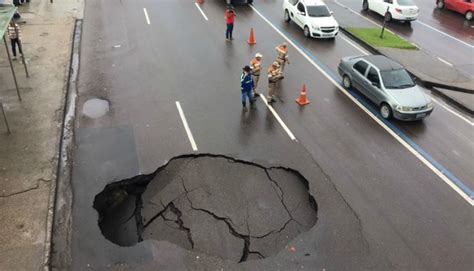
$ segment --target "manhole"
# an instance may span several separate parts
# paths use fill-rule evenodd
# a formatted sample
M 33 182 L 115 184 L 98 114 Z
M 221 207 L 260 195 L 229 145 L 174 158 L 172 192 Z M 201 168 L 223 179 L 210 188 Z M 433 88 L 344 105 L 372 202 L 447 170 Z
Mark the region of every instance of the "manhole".
M 317 223 L 317 203 L 308 191 L 308 184 L 304 177 L 294 170 L 282 168 L 270 168 L 222 156 L 199 155 L 175 158 L 151 175 L 141 175 L 133 178 L 110 184 L 95 198 L 94 207 L 99 212 L 99 227 L 106 238 L 121 246 L 131 246 L 145 239 L 165 240 L 187 249 L 196 251 L 238 262 L 269 257 L 276 254 L 298 235 L 310 229 Z
M 95 99 L 90 99 L 85 102 L 83 106 L 82 113 L 88 117 L 93 119 L 101 117 L 106 114 L 109 110 L 109 102 L 105 100 L 101 99 L 93 98 Z

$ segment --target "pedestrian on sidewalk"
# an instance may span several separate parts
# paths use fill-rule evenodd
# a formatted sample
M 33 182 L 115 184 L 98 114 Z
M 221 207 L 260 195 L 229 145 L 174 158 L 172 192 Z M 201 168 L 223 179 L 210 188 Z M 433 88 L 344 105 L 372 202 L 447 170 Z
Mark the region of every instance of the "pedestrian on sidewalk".
M 290 64 L 288 57 L 287 45 L 286 42 L 284 42 L 282 43 L 276 47 L 275 48 L 277 52 L 277 57 L 276 61 L 280 64 L 280 69 L 282 74 L 284 72 L 285 64 Z
M 271 64 L 268 70 L 268 87 L 267 102 L 270 103 L 275 102 L 274 95 L 276 85 L 278 81 L 284 78 L 283 76 L 280 68 L 280 64 L 276 61 Z
M 256 91 L 259 80 L 260 75 L 261 71 L 261 63 L 263 56 L 263 55 L 259 53 L 258 52 L 252 60 L 251 59 L 250 67 L 252 71 L 252 77 L 254 85 L 253 90 L 254 99 L 258 94 L 257 91 Z
M 233 6 L 229 5 L 226 11 L 225 10 L 225 15 L 224 17 L 226 21 L 227 26 L 226 31 L 226 41 L 230 41 L 233 40 L 233 36 L 232 35 L 233 33 L 234 23 L 236 15 Z
M 246 110 L 246 99 L 248 98 L 250 105 L 252 105 L 254 101 L 252 96 L 253 84 L 254 86 L 253 80 L 251 74 L 251 69 L 248 65 L 243 68 L 243 71 L 241 77 L 241 94 L 243 110 Z
M 9 26 L 8 29 L 8 35 L 10 39 L 11 43 L 12 50 L 13 56 L 13 60 L 16 60 L 17 53 L 16 52 L 16 46 L 18 45 L 20 56 L 23 54 L 21 44 L 21 32 L 20 28 L 17 24 L 12 21 L 11 21 Z

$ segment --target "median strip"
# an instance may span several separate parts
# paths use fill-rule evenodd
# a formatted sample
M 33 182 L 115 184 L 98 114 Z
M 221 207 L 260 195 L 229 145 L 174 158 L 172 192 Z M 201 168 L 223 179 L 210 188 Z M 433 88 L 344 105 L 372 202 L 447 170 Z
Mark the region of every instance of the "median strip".
M 348 27 L 344 29 L 349 32 L 349 33 L 365 42 L 374 47 L 384 47 L 402 49 L 419 49 L 415 45 L 409 42 L 395 34 L 387 31 L 385 31 L 382 38 L 380 38 L 381 31 L 382 29 L 378 27 L 366 28 L 362 28 Z

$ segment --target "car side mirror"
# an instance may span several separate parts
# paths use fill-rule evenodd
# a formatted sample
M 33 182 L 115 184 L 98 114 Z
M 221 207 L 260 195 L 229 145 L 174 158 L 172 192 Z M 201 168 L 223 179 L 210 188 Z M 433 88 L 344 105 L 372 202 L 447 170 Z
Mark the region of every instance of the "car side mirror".
M 299 13 L 303 16 L 306 16 L 306 13 L 304 12 Z
M 330 14 L 333 15 L 335 13 L 332 11 L 330 11 Z
M 380 84 L 376 82 L 372 82 L 372 85 L 378 88 L 380 88 Z

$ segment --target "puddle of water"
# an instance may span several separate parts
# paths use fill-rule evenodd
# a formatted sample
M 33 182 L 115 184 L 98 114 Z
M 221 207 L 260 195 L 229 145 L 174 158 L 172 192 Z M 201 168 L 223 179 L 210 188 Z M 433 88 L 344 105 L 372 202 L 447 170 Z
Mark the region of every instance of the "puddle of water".
M 95 99 L 90 99 L 85 102 L 83 106 L 82 113 L 88 117 L 94 119 L 104 116 L 109 110 L 109 102 L 105 100 L 101 99 L 93 98 Z

